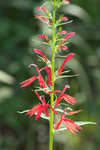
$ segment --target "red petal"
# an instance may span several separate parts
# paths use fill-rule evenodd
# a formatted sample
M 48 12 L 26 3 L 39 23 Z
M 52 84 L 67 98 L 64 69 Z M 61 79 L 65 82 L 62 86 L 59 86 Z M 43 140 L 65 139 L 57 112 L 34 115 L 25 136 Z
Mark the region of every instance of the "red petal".
M 44 39 L 48 40 L 48 36 L 47 36 L 43 34 L 39 34 L 38 36 L 40 39 Z
M 67 34 L 67 31 L 65 30 L 63 30 L 59 32 L 60 35 L 65 34 Z
M 55 107 L 58 105 L 63 96 L 66 89 L 70 87 L 69 86 L 65 86 L 63 90 L 57 99 L 55 105 Z
M 51 73 L 51 68 L 48 66 L 46 66 L 42 69 L 45 69 L 48 74 L 48 83 L 51 87 L 52 86 Z
M 38 78 L 40 86 L 40 87 L 44 88 L 48 88 L 48 87 L 43 78 L 40 72 L 40 71 L 36 65 L 36 69 L 38 73 Z
M 74 134 L 77 134 L 75 133 L 82 129 L 81 127 L 76 124 L 71 120 L 67 118 L 62 119 L 64 120 L 65 124 L 67 129 Z
M 43 110 L 43 107 L 41 107 L 38 112 L 35 118 L 36 121 L 40 116 Z
M 36 47 L 33 51 L 36 53 L 41 55 L 46 63 L 48 62 L 48 60 L 46 56 L 44 54 L 40 49 L 36 49 Z
M 20 84 L 22 84 L 21 87 L 25 87 L 29 85 L 37 79 L 37 77 L 35 76 L 32 77 L 26 80 L 21 82 Z
M 35 106 L 26 113 L 26 115 L 29 115 L 30 117 L 36 113 L 41 107 L 41 104 L 39 104 Z
M 61 20 L 64 21 L 68 21 L 68 17 L 62 17 Z
M 76 99 L 67 94 L 64 94 L 63 96 L 64 100 L 71 104 L 74 104 L 78 101 Z
M 67 34 L 64 38 L 65 40 L 75 35 L 75 32 L 71 32 Z
M 43 98 L 42 103 L 44 111 L 46 116 L 49 116 L 49 112 L 47 106 L 44 95 Z
M 60 129 L 59 128 L 63 120 L 61 119 L 59 119 L 54 125 L 55 130 L 56 129 Z
M 74 111 L 68 112 L 68 115 L 72 115 L 80 112 L 83 110 L 76 110 L 78 111 Z
M 35 89 L 35 93 L 40 100 L 41 100 L 41 97 L 37 91 Z
M 45 12 L 46 12 L 46 9 L 43 7 L 40 6 L 36 8 L 40 10 L 41 10 Z
M 67 50 L 68 50 L 68 47 L 66 46 L 60 46 L 59 49 L 62 50 L 60 49 Z
M 76 55 L 73 53 L 69 53 L 66 57 L 65 59 L 58 70 L 57 71 L 57 75 L 60 75 L 64 67 L 64 66 L 68 60 L 69 60 L 74 56 Z
M 48 92 L 48 94 L 61 92 L 61 90 L 54 90 L 56 91 L 52 91 Z
M 40 15 L 35 15 L 35 17 L 47 23 L 49 22 L 44 16 Z
M 56 114 L 58 115 L 58 114 L 52 106 L 48 104 L 49 108 Z

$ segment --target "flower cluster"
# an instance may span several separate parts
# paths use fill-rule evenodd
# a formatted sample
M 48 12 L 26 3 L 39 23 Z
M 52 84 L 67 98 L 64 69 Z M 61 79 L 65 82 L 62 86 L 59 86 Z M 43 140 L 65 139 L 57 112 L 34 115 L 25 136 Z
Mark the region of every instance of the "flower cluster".
M 64 100 L 64 102 L 69 103 L 67 104 L 72 105 L 76 104 L 77 100 L 73 97 L 68 94 L 66 94 L 66 90 L 71 87 L 68 85 L 66 85 L 62 91 L 60 90 L 52 90 L 52 86 L 53 86 L 57 78 L 61 77 L 62 76 L 62 72 L 66 63 L 76 55 L 73 53 L 67 53 L 67 55 L 58 69 L 55 69 L 54 78 L 54 80 L 52 80 L 52 65 L 51 60 L 48 59 L 45 55 L 40 49 L 34 48 L 33 51 L 35 54 L 39 55 L 44 62 L 45 62 L 45 66 L 43 68 L 39 68 L 36 64 L 30 64 L 29 67 L 34 67 L 37 72 L 37 75 L 35 75 L 24 81 L 23 81 L 20 83 L 21 87 L 25 87 L 30 85 L 31 84 L 36 80 L 38 80 L 39 88 L 40 86 L 39 91 L 41 90 L 48 96 L 54 94 L 54 103 L 51 107 L 50 102 L 49 100 L 46 104 L 46 100 L 44 95 L 42 95 L 40 97 L 38 90 L 35 90 L 35 94 L 36 94 L 38 99 L 40 100 L 41 104 L 36 104 L 38 105 L 33 106 L 33 108 L 27 111 L 26 115 L 30 115 L 28 116 L 31 117 L 35 114 L 36 115 L 35 120 L 42 116 L 40 115 L 44 112 L 45 116 L 50 117 L 50 110 L 53 111 L 54 114 L 58 116 L 59 119 L 58 120 L 54 125 L 54 129 L 57 130 L 60 128 L 62 122 L 64 122 L 66 129 L 75 134 L 82 128 L 73 121 L 67 117 L 69 117 L 69 116 L 80 112 L 82 110 L 70 111 L 68 113 L 66 108 L 65 108 L 62 114 L 58 112 L 57 111 L 57 107 L 59 107 L 61 102 Z M 68 43 L 70 38 L 75 35 L 75 32 L 71 32 L 69 33 L 65 30 L 61 30 L 56 33 L 55 52 L 55 54 L 59 53 L 59 51 L 64 50 L 68 50 L 68 46 L 66 46 L 66 43 Z M 48 24 L 52 31 L 52 13 L 50 13 L 50 11 L 44 7 L 39 6 L 37 9 L 40 13 L 42 11 L 44 14 L 45 15 L 37 14 L 34 16 L 43 22 Z M 46 35 L 48 34 L 39 34 L 38 37 L 40 39 L 44 39 L 46 43 L 50 46 L 51 46 L 52 40 Z M 65 22 L 67 23 L 68 19 L 67 17 L 60 17 L 56 22 L 56 26 L 55 24 L 56 28 L 60 23 Z M 44 79 L 42 75 L 42 70 L 46 70 L 45 71 L 47 75 L 47 80 Z M 69 0 L 63 0 L 62 3 L 65 4 L 69 4 Z

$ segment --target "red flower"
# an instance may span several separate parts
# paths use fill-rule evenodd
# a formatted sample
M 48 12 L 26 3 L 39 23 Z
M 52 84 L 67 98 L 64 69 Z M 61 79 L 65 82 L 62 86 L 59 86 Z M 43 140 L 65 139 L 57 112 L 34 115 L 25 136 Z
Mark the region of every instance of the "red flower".
M 46 90 L 48 87 L 43 78 L 41 74 L 39 69 L 37 68 L 39 67 L 34 64 L 31 64 L 30 67 L 32 66 L 36 67 L 37 73 L 38 71 L 38 76 L 34 76 L 26 80 L 21 82 L 20 85 L 21 83 L 21 87 L 25 87 L 29 85 L 33 82 L 34 82 L 34 80 L 38 79 L 40 86 L 40 87 L 45 88 L 45 92 L 47 92 L 47 90 Z
M 68 115 L 72 115 L 80 112 L 83 110 L 76 110 L 78 111 L 74 111 L 68 112 Z
M 48 36 L 47 36 L 43 34 L 39 34 L 38 36 L 40 39 L 44 39 L 48 40 Z
M 66 46 L 60 46 L 59 49 L 62 50 L 60 49 L 66 50 L 69 48 Z
M 45 67 L 41 69 L 41 70 L 45 69 L 48 74 L 48 83 L 51 87 L 52 85 L 51 72 L 51 68 L 49 66 L 45 66 Z
M 68 21 L 68 17 L 61 17 L 61 19 L 60 17 L 61 21 Z
M 67 31 L 65 30 L 63 30 L 59 32 L 60 35 L 65 34 L 67 34 Z
M 40 86 L 41 87 L 45 89 L 46 90 L 48 87 L 43 78 L 40 72 L 40 71 L 36 65 L 36 69 L 38 73 L 38 78 Z M 45 91 L 45 92 L 46 92 L 47 91 Z
M 56 105 L 57 107 L 62 98 L 66 101 L 71 104 L 75 104 L 76 103 L 76 99 L 67 94 L 64 94 L 64 92 L 65 92 L 67 88 L 71 88 L 67 85 L 66 85 L 61 93 L 61 90 L 57 90 L 48 92 L 48 94 L 55 93 L 60 93 L 60 94 L 57 99 L 54 106 L 56 107 Z
M 75 104 L 76 103 L 76 99 L 75 98 L 70 96 L 71 95 L 66 94 L 63 94 L 63 99 L 69 103 L 71 104 Z
M 70 1 L 68 0 L 63 0 L 63 3 L 66 4 L 70 4 Z
M 35 92 L 37 96 L 40 100 L 42 103 L 43 104 L 38 104 L 31 109 L 25 114 L 30 116 L 29 117 L 33 116 L 36 112 L 37 113 L 35 119 L 36 121 L 40 116 L 41 114 L 44 110 L 45 115 L 48 116 L 49 116 L 49 112 L 48 107 L 48 105 L 50 109 L 56 114 L 58 113 L 53 109 L 54 108 L 50 106 L 52 105 L 46 104 L 45 97 L 43 96 L 39 96 L 38 92 L 36 90 Z
M 69 53 L 66 57 L 65 59 L 58 70 L 57 71 L 57 75 L 60 75 L 64 67 L 64 66 L 68 60 L 69 60 L 74 56 L 76 55 L 73 53 Z
M 64 40 L 65 40 L 75 35 L 75 32 L 71 32 L 67 34 L 64 38 Z
M 58 105 L 60 101 L 63 97 L 64 93 L 67 88 L 70 88 L 68 87 L 70 86 L 66 85 L 63 90 L 60 94 L 55 103 L 55 107 L 58 106 Z M 69 100 L 68 102 L 70 102 Z
M 47 23 L 50 22 L 43 16 L 38 14 L 36 15 L 35 16 L 35 17 Z
M 29 85 L 37 79 L 39 78 L 36 76 L 34 76 L 30 78 L 24 81 L 23 80 L 20 84 L 22 89 L 23 86 L 24 87 L 28 86 Z
M 81 127 L 74 123 L 71 119 L 65 118 L 63 117 L 67 114 L 65 112 L 67 111 L 64 110 L 63 114 L 62 114 L 60 119 L 55 123 L 54 127 L 55 129 L 59 129 L 59 128 L 63 120 L 64 122 L 67 130 L 68 130 L 74 134 L 77 134 L 75 133 L 82 129 Z
M 48 63 L 48 59 L 47 58 L 44 54 L 40 49 L 36 49 L 36 47 L 33 51 L 38 54 L 39 54 L 43 57 L 44 61 L 44 62 Z
M 35 9 L 41 10 L 45 12 L 46 12 L 46 9 L 43 7 L 39 6 Z

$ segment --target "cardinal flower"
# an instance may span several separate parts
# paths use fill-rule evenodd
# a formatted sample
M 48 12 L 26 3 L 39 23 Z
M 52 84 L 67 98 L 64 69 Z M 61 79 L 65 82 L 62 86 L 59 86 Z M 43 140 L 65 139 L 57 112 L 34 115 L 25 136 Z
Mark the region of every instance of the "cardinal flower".
M 62 50 L 60 49 L 64 50 L 67 50 L 69 48 L 66 46 L 60 46 L 59 49 Z
M 63 30 L 58 33 L 61 35 L 67 34 L 67 31 L 65 30 Z
M 52 85 L 51 72 L 51 68 L 49 66 L 45 66 L 45 67 L 41 69 L 42 71 L 44 68 L 44 71 L 45 69 L 48 74 L 48 85 L 52 86 Z
M 48 40 L 48 36 L 47 36 L 43 34 L 39 34 L 38 36 L 40 39 L 44 39 Z
M 75 98 L 70 96 L 70 95 L 63 93 L 65 92 L 67 88 L 71 88 L 67 85 L 66 85 L 63 90 L 64 91 L 58 90 L 48 92 L 48 94 L 55 93 L 60 93 L 60 94 L 56 100 L 55 105 L 53 106 L 57 107 L 60 102 L 62 98 L 67 102 L 71 104 L 75 104 L 76 103 L 76 99 Z
M 63 90 L 60 94 L 55 103 L 55 107 L 58 106 L 58 105 L 62 98 L 67 102 L 71 104 L 75 104 L 76 103 L 76 99 L 67 94 L 63 93 L 65 92 L 67 88 L 70 88 L 68 87 L 70 86 L 66 85 Z
M 38 104 L 31 109 L 25 114 L 30 116 L 28 117 L 32 117 L 35 113 L 36 115 L 35 120 L 36 120 L 40 117 L 42 112 L 44 112 L 46 116 L 49 116 L 49 112 L 48 107 L 56 114 L 58 113 L 54 110 L 54 108 L 50 106 L 52 105 L 46 104 L 46 102 L 45 97 L 43 96 L 39 96 L 38 92 L 36 90 L 35 92 L 37 96 L 40 100 L 42 104 Z
M 37 65 L 33 64 L 30 64 L 29 67 L 33 67 L 31 66 L 36 67 L 37 73 L 38 71 L 38 76 L 34 76 L 26 80 L 21 82 L 20 85 L 21 83 L 21 87 L 25 87 L 29 85 L 37 79 L 38 79 L 40 86 L 41 87 L 45 89 L 48 89 L 48 87 L 43 78 Z
M 39 6 L 35 9 L 41 10 L 45 12 L 46 12 L 46 9 L 43 7 Z
M 70 4 L 70 1 L 68 0 L 63 0 L 63 4 Z
M 68 21 L 68 17 L 61 17 L 61 19 L 60 17 L 61 21 Z
M 66 57 L 65 59 L 58 70 L 57 71 L 57 75 L 60 75 L 64 67 L 64 66 L 66 63 L 68 61 L 74 56 L 76 55 L 73 53 L 69 53 Z
M 56 130 L 59 129 L 60 126 L 63 121 L 64 121 L 64 123 L 66 127 L 66 129 L 73 133 L 73 134 L 77 134 L 75 133 L 82 129 L 81 127 L 74 123 L 74 121 L 72 121 L 72 120 L 68 118 L 64 118 L 65 114 L 66 116 L 66 112 L 65 109 L 59 120 L 55 123 L 54 127 Z
M 40 49 L 36 49 L 36 47 L 33 51 L 38 54 L 41 55 L 44 61 L 44 62 L 48 63 L 48 59 L 47 58 L 44 54 Z
M 64 40 L 65 40 L 75 35 L 75 32 L 71 32 L 67 34 L 64 38 Z
M 24 81 L 23 80 L 20 84 L 22 89 L 23 86 L 24 87 L 28 86 L 29 85 L 37 79 L 39 78 L 36 76 L 34 76 L 30 78 Z
M 35 17 L 41 20 L 46 23 L 49 23 L 48 19 L 45 19 L 47 18 L 41 15 L 37 14 L 36 16 L 35 14 Z

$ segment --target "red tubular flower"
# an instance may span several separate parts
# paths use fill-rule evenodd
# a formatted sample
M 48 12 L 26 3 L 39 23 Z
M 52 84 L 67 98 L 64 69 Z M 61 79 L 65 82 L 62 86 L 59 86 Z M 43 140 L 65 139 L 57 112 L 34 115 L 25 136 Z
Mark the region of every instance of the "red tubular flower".
M 69 48 L 66 46 L 60 46 L 59 49 L 62 50 L 60 49 L 66 50 Z
M 58 33 L 61 35 L 67 34 L 67 31 L 65 30 L 63 30 Z
M 59 129 L 59 128 L 63 120 L 64 122 L 67 130 L 68 130 L 74 134 L 77 134 L 75 133 L 82 129 L 81 127 L 74 123 L 71 119 L 65 118 L 63 117 L 66 115 L 65 111 L 66 113 L 65 109 L 59 120 L 55 123 L 54 127 L 55 129 Z
M 76 103 L 76 99 L 67 94 L 63 94 L 63 96 L 62 96 L 64 100 L 71 104 L 75 104 Z
M 75 35 L 75 32 L 71 32 L 67 34 L 64 38 L 64 40 L 65 40 Z
M 68 60 L 69 60 L 74 56 L 76 55 L 73 53 L 69 53 L 66 57 L 65 59 L 58 70 L 57 71 L 57 75 L 60 75 L 64 67 L 64 66 Z
M 48 59 L 47 58 L 44 54 L 40 49 L 36 49 L 36 47 L 33 51 L 38 54 L 41 55 L 44 60 L 44 62 L 48 63 Z
M 35 9 L 41 10 L 45 12 L 46 12 L 46 9 L 43 7 L 39 6 Z
M 20 84 L 22 89 L 23 86 L 24 87 L 28 86 L 29 85 L 37 79 L 39 78 L 36 76 L 34 76 L 30 78 L 24 81 L 23 80 Z
M 68 0 L 63 0 L 63 4 L 70 4 L 70 1 Z
M 51 68 L 48 66 L 46 66 L 42 69 L 45 69 L 48 74 L 48 83 L 51 87 L 52 86 L 51 73 Z
M 83 110 L 78 110 L 74 111 L 68 112 L 68 115 L 72 115 L 80 112 Z
M 40 87 L 45 88 L 45 92 L 47 92 L 46 88 L 47 90 L 48 88 L 48 87 L 43 78 L 41 74 L 39 69 L 37 68 L 39 67 L 34 64 L 30 64 L 30 66 L 32 66 L 36 67 L 37 73 L 38 71 L 38 76 L 34 76 L 26 80 L 21 82 L 20 85 L 21 83 L 21 87 L 25 87 L 29 85 L 33 82 L 34 82 L 34 80 L 38 79 L 40 86 Z
M 35 16 L 35 17 L 47 23 L 50 22 L 43 16 L 38 14 L 36 15 Z
M 44 110 L 45 115 L 48 116 L 49 116 L 49 112 L 48 107 L 48 105 L 50 109 L 56 114 L 58 113 L 53 109 L 51 105 L 47 104 L 46 105 L 45 97 L 43 96 L 39 96 L 38 92 L 36 90 L 35 92 L 36 94 L 39 99 L 41 100 L 42 104 L 38 104 L 31 109 L 25 114 L 30 116 L 29 117 L 33 116 L 36 112 L 37 113 L 35 119 L 36 121 L 40 116 L 41 114 Z
M 38 77 L 39 83 L 41 88 L 48 89 L 48 87 L 43 78 L 40 72 L 40 71 L 36 65 L 36 69 L 38 73 Z M 45 90 L 45 92 L 46 92 L 46 91 Z
M 44 39 L 48 40 L 48 36 L 47 36 L 43 34 L 39 34 L 38 36 L 40 39 Z
M 74 134 L 77 134 L 75 133 L 82 129 L 81 127 L 74 123 L 71 119 L 65 118 L 63 119 L 67 130 L 68 130 Z
M 57 99 L 55 105 L 55 107 L 58 106 L 59 103 L 63 96 L 66 89 L 70 87 L 68 86 L 69 85 L 65 86 L 63 90 Z
M 61 19 L 60 17 L 61 21 L 68 21 L 68 17 L 61 17 Z

